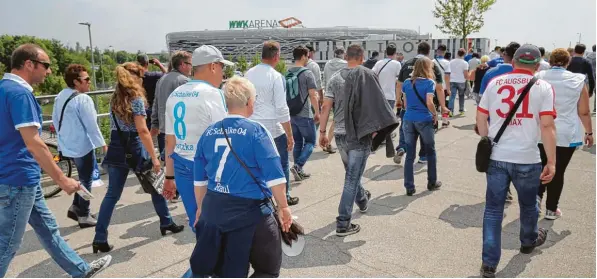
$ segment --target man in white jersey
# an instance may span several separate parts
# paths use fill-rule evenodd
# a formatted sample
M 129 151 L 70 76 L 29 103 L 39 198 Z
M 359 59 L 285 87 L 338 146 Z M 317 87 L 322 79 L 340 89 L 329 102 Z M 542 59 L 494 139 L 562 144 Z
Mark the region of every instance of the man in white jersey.
M 280 46 L 278 42 L 272 41 L 268 41 L 263 44 L 262 53 L 262 63 L 255 66 L 247 71 L 245 76 L 256 88 L 256 97 L 254 110 L 251 119 L 260 123 L 267 129 L 274 138 L 277 150 L 280 156 L 282 168 L 285 174 L 286 182 L 286 195 L 288 204 L 292 206 L 298 204 L 299 198 L 290 196 L 289 169 L 289 151 L 293 151 L 294 143 L 289 110 L 286 101 L 285 82 L 284 78 L 274 67 L 280 60 Z
M 511 181 L 517 190 L 520 208 L 520 227 L 521 253 L 528 254 L 546 241 L 547 230 L 538 228 L 538 209 L 536 199 L 540 183 L 545 184 L 552 180 L 555 173 L 555 152 L 556 148 L 554 94 L 552 86 L 543 80 L 538 80 L 532 87 L 502 135 L 499 141 L 493 148 L 489 168 L 486 173 L 487 183 L 486 205 L 483 222 L 483 245 L 481 275 L 485 277 L 494 277 L 501 255 L 501 238 L 502 222 L 507 191 Z M 510 111 L 538 68 L 541 55 L 539 49 L 532 45 L 523 45 L 514 53 L 513 60 L 514 71 L 497 77 L 490 82 L 478 106 L 477 125 L 480 135 L 495 138 Z M 543 141 L 547 157 L 547 163 L 542 172 L 540 153 L 537 145 L 539 137 Z
M 193 223 L 197 209 L 193 184 L 194 180 L 193 175 L 194 158 L 197 144 L 201 136 L 210 125 L 223 119 L 227 114 L 226 106 L 223 94 L 218 87 L 222 82 L 223 70 L 226 65 L 235 65 L 232 62 L 225 60 L 218 49 L 210 45 L 204 45 L 194 50 L 192 55 L 193 79 L 187 83 L 178 87 L 167 99 L 165 114 L 165 123 L 166 145 L 165 149 L 166 165 L 166 179 L 164 185 L 164 196 L 168 199 L 172 198 L 178 190 L 189 219 L 189 226 L 194 229 Z
M 396 46 L 392 44 L 389 44 L 386 49 L 386 58 L 378 61 L 372 69 L 378 78 L 386 99 L 392 108 L 395 108 L 397 96 L 397 91 L 402 89 L 397 89 L 398 83 L 398 78 L 401 68 L 400 62 L 396 61 Z M 396 154 L 396 153 L 392 139 L 392 135 L 390 132 L 386 138 L 386 158 L 393 158 Z

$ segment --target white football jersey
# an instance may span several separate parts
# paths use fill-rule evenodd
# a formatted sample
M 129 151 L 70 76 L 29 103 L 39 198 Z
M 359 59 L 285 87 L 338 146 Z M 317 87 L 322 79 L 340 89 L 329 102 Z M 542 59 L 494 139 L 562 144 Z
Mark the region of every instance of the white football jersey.
M 515 115 L 498 142 L 494 147 L 491 157 L 492 160 L 522 164 L 532 164 L 541 162 L 538 144 L 540 137 L 540 116 L 549 115 L 556 117 L 556 113 L 554 105 L 554 91 L 551 85 L 543 80 L 538 80 L 519 107 Z M 478 111 L 489 115 L 489 128 L 488 137 L 494 138 L 525 87 L 533 77 L 532 72 L 519 69 L 515 69 L 513 72 L 496 77 L 490 81 L 478 107 Z

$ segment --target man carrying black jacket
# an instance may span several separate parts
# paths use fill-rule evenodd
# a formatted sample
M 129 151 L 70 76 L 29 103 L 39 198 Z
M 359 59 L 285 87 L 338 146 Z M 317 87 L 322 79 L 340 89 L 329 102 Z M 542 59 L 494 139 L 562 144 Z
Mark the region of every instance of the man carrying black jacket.
M 584 59 L 584 54 L 586 50 L 586 46 L 583 44 L 577 44 L 574 49 L 573 56 L 571 60 L 567 69 L 570 72 L 583 74 L 587 76 L 589 87 L 589 93 L 592 97 L 595 87 L 595 75 L 594 77 L 595 72 L 590 62 L 585 57 Z

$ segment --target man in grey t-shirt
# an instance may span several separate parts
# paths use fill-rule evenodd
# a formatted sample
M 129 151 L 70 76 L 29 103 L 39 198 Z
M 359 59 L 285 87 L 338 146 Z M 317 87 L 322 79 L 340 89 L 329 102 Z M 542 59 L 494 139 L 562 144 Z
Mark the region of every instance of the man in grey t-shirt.
M 320 112 L 318 104 L 318 96 L 316 80 L 314 73 L 307 69 L 298 77 L 300 92 L 300 98 L 306 99 L 301 111 L 296 115 L 291 115 L 291 120 L 293 136 L 295 144 L 293 150 L 294 166 L 290 169 L 296 181 L 300 181 L 311 176 L 302 169 L 311 155 L 315 146 L 316 140 L 316 129 L 315 124 L 319 122 Z M 288 71 L 296 71 L 306 66 L 309 60 L 308 55 L 309 50 L 303 46 L 299 46 L 293 50 L 293 57 L 295 61 L 295 65 Z
M 351 69 L 345 68 L 335 73 L 331 78 L 327 84 L 326 90 L 324 96 L 327 100 L 328 99 L 332 100 L 333 104 L 334 113 L 333 118 L 335 125 L 334 130 L 334 134 L 338 134 L 342 135 L 346 134 L 344 117 L 345 118 L 344 108 L 345 96 L 345 89 L 346 77 Z M 327 138 L 330 140 L 332 138 Z

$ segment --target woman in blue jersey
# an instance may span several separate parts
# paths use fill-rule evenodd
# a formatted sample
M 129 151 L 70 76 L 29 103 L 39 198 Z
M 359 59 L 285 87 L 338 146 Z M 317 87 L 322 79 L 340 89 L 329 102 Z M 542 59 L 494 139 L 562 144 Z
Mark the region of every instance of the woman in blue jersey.
M 556 172 L 552 181 L 546 184 L 541 184 L 539 188 L 538 203 L 540 210 L 544 193 L 547 192 L 545 219 L 554 220 L 561 217 L 562 213 L 558 205 L 564 182 L 564 174 L 573 154 L 578 147 L 584 144 L 590 147 L 594 142 L 589 104 L 589 91 L 585 83 L 585 74 L 576 74 L 565 70 L 570 61 L 570 56 L 566 49 L 560 48 L 552 51 L 549 61 L 552 68 L 538 73 L 537 77 L 550 83 L 554 90 L 555 102 L 554 106 L 557 113 L 555 121 L 556 129 Z M 547 159 L 543 145 L 540 142 L 539 147 L 542 163 L 545 167 Z
M 440 181 L 437 181 L 437 164 L 434 139 L 435 127 L 437 124 L 437 116 L 433 100 L 435 92 L 435 87 L 433 67 L 433 62 L 425 56 L 418 59 L 415 63 L 411 78 L 405 81 L 402 88 L 406 99 L 406 112 L 403 119 L 403 124 L 404 134 L 406 138 L 406 158 L 404 166 L 404 184 L 408 196 L 412 196 L 416 192 L 414 182 L 414 172 L 413 165 L 414 163 L 417 139 L 420 135 L 423 146 L 421 148 L 426 155 L 428 162 L 428 178 L 427 189 L 431 191 L 439 189 L 442 185 Z
M 232 77 L 223 88 L 229 115 L 222 120 L 211 125 L 200 138 L 194 160 L 194 184 L 198 208 L 195 226 L 197 242 L 190 261 L 193 275 L 201 277 L 247 277 L 250 263 L 255 272 L 251 277 L 279 277 L 282 256 L 281 239 L 277 221 L 281 223 L 283 231 L 287 231 L 292 223 L 291 211 L 288 206 L 285 192 L 286 180 L 273 139 L 267 130 L 260 124 L 247 118 L 252 114 L 255 100 L 255 88 L 246 78 Z M 280 220 L 274 219 L 269 199 L 272 195 L 276 201 Z
M 143 158 L 151 158 L 154 172 L 159 172 L 161 167 L 154 149 L 154 145 L 145 121 L 147 104 L 142 86 L 143 68 L 137 64 L 129 62 L 116 67 L 117 86 L 110 102 L 111 120 L 111 134 L 109 147 L 102 166 L 108 170 L 109 178 L 107 192 L 101 204 L 96 227 L 96 232 L 92 247 L 94 253 L 109 251 L 114 247 L 108 244 L 108 227 L 115 207 L 122 194 L 130 168 L 128 162 L 141 162 Z M 160 219 L 160 231 L 163 236 L 168 231 L 174 233 L 181 232 L 184 227 L 175 224 L 170 215 L 165 198 L 156 192 L 152 192 L 151 196 L 154 207 Z M 126 158 L 125 153 L 131 153 L 132 158 Z

